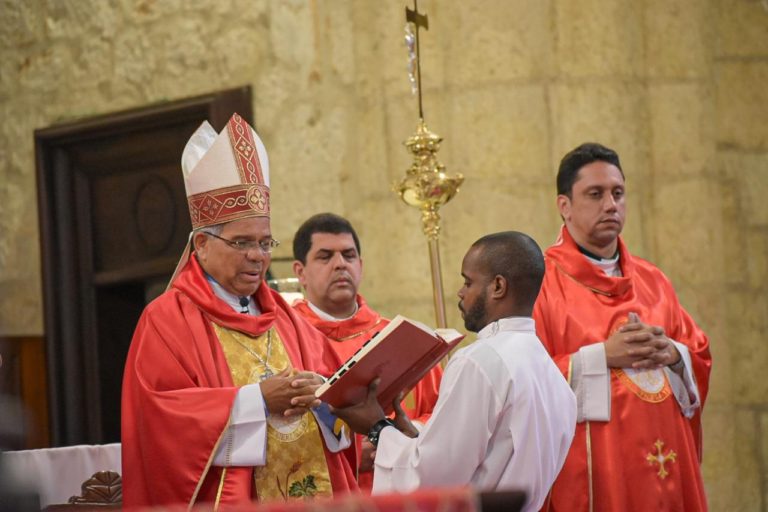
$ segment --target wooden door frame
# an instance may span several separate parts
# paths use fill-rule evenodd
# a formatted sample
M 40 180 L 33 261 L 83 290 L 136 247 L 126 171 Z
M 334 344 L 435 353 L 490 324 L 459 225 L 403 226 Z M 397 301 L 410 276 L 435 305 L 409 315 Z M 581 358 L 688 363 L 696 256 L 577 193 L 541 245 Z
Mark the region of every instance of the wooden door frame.
M 209 120 L 215 129 L 222 129 L 234 111 L 253 124 L 250 87 L 246 86 L 177 101 L 124 111 L 37 130 L 34 134 L 38 193 L 47 371 L 51 446 L 101 442 L 99 392 L 96 350 L 96 330 L 93 320 L 94 273 L 88 250 L 93 242 L 90 232 L 78 233 L 77 226 L 83 226 L 89 220 L 75 212 L 87 210 L 88 205 L 68 206 L 74 194 L 76 188 L 88 185 L 72 166 L 67 154 L 68 148 L 87 143 L 99 144 L 100 140 L 182 122 Z M 123 278 L 169 274 L 173 269 L 175 261 L 163 261 L 149 268 L 134 269 L 130 275 L 110 274 L 109 280 L 119 281 Z

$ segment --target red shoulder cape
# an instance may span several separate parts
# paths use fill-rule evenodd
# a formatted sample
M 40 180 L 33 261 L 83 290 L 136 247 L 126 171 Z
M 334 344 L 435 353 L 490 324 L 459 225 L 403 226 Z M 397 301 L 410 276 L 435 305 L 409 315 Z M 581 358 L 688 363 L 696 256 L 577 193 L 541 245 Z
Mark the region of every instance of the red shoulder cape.
M 605 422 L 591 421 L 577 424 L 576 434 L 564 467 L 551 490 L 551 510 L 589 510 L 587 489 L 591 478 L 595 510 L 705 510 L 706 502 L 700 470 L 701 444 L 700 409 L 690 421 L 682 415 L 673 395 L 655 403 L 643 399 L 611 370 L 611 421 Z M 689 349 L 702 403 L 706 400 L 711 362 L 707 337 L 680 304 L 670 281 L 658 268 L 643 259 L 632 256 L 620 237 L 618 246 L 623 277 L 610 277 L 586 259 L 564 226 L 556 243 L 545 252 L 546 275 L 533 314 L 538 335 L 564 375 L 569 379 L 571 356 L 583 346 L 604 341 L 626 321 L 630 312 L 636 312 L 644 322 L 664 327 L 667 336 L 686 345 Z M 664 452 L 675 450 L 677 461 L 664 464 L 670 475 L 662 479 L 657 474 L 659 467 L 648 462 L 647 455 L 655 452 L 654 443 L 658 440 L 664 442 Z

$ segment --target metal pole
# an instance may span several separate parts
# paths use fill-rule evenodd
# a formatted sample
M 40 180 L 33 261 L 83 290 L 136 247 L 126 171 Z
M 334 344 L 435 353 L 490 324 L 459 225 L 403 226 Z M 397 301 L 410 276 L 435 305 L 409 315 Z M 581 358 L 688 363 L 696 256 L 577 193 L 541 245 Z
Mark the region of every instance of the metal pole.
M 447 328 L 446 311 L 444 296 L 439 248 L 439 239 L 436 237 L 428 239 L 431 272 L 433 288 L 433 295 L 437 328 Z

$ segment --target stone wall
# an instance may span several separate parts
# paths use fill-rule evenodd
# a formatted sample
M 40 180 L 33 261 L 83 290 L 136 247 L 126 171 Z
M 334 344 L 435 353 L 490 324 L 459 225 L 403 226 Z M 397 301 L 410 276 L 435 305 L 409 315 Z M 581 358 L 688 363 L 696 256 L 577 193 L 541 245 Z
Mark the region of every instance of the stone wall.
M 768 298 L 764 284 L 768 278 L 768 15 L 764 0 L 538 0 L 421 1 L 420 7 L 431 19 L 422 41 L 426 120 L 431 129 L 446 138 L 439 156 L 450 172 L 461 172 L 468 178 L 458 197 L 443 210 L 442 256 L 450 325 L 462 324 L 455 306 L 461 258 L 468 244 L 487 232 L 509 229 L 526 231 L 547 247 L 560 227 L 555 207 L 554 174 L 561 154 L 583 141 L 598 140 L 619 150 L 628 180 L 629 210 L 625 236 L 633 251 L 661 265 L 676 285 L 683 303 L 710 335 L 715 362 L 705 420 L 705 477 L 712 510 L 768 510 L 768 381 L 759 377 L 768 358 Z M 416 129 L 417 106 L 408 89 L 402 2 L 291 0 L 0 0 L 0 296 L 0 335 L 43 334 L 32 130 L 64 121 L 251 83 L 257 128 L 270 152 L 273 184 L 273 233 L 288 243 L 301 220 L 317 211 L 332 210 L 349 217 L 360 231 L 365 262 L 364 294 L 385 314 L 401 313 L 432 322 L 427 252 L 417 212 L 400 203 L 389 189 L 411 163 L 401 142 Z M 289 256 L 290 243 L 282 244 L 277 256 Z

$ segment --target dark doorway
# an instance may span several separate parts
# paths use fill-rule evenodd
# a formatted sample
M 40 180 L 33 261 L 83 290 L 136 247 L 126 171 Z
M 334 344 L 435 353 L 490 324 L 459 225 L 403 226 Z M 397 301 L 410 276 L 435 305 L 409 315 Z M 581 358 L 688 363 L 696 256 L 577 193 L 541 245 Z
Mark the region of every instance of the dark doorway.
M 136 323 L 144 306 L 164 289 L 185 244 L 191 229 L 179 161 L 186 141 L 204 119 L 220 130 L 234 111 L 252 123 L 251 94 L 249 86 L 180 101 L 112 114 L 35 131 L 42 256 L 51 440 L 53 446 L 87 443 L 104 443 L 120 441 L 120 392 L 125 358 Z

